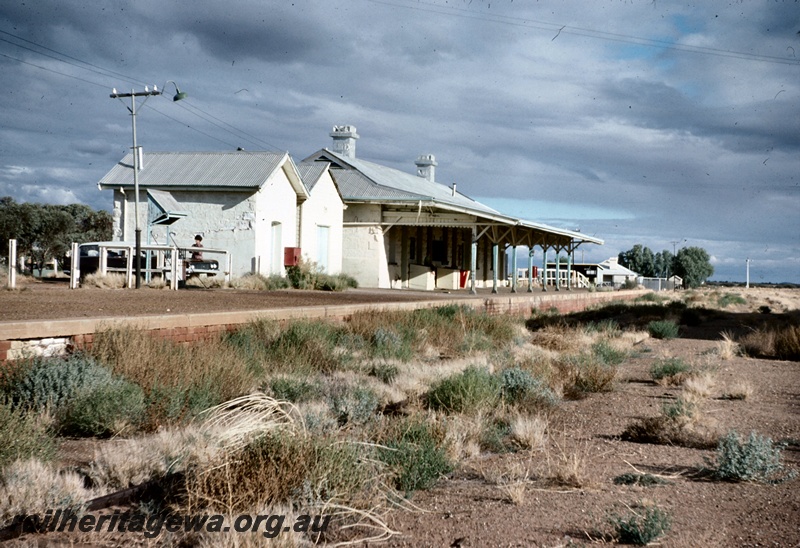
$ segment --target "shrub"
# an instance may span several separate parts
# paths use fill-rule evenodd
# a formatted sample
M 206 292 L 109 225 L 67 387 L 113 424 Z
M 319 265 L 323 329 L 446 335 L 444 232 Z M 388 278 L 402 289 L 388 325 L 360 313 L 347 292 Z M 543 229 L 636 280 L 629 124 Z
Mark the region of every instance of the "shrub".
M 112 382 L 113 376 L 111 371 L 95 362 L 92 358 L 81 354 L 75 354 L 65 359 L 59 358 L 35 358 L 28 367 L 24 367 L 7 384 L 5 391 L 15 404 L 40 410 L 49 405 L 56 409 L 62 406 L 82 391 L 90 391 L 95 388 Z
M 667 512 L 653 505 L 642 508 L 640 512 L 635 512 L 630 516 L 626 517 L 612 516 L 610 520 L 615 529 L 617 538 L 620 543 L 639 545 L 646 545 L 665 534 L 670 526 L 670 520 Z
M 413 349 L 410 341 L 397 333 L 393 330 L 382 326 L 375 329 L 371 339 L 371 351 L 374 356 L 386 358 L 395 358 L 407 361 L 411 359 L 413 355 Z
M 8 402 L 0 401 L 0 470 L 15 460 L 33 458 L 44 461 L 48 460 L 55 455 L 55 445 L 54 438 L 46 423 L 37 413 L 29 412 Z
M 545 381 L 532 375 L 529 371 L 514 367 L 503 370 L 500 375 L 502 397 L 507 403 L 519 405 L 523 407 L 552 406 L 557 404 L 559 400 L 558 395 L 547 385 Z
M 63 434 L 74 436 L 103 436 L 119 433 L 127 428 L 138 426 L 144 415 L 145 409 L 144 393 L 140 387 L 128 381 L 120 379 L 90 390 L 83 391 L 66 405 L 63 416 L 60 421 L 60 429 Z
M 443 447 L 445 432 L 440 428 L 416 417 L 393 423 L 379 441 L 384 447 L 379 453 L 379 457 L 394 473 L 394 486 L 408 496 L 416 490 L 424 490 L 433 487 L 441 476 L 450 472 L 453 468 Z
M 500 397 L 501 383 L 500 379 L 485 369 L 471 366 L 462 372 L 443 379 L 432 387 L 427 394 L 427 402 L 431 408 L 453 413 L 468 412 L 475 412 L 495 407 Z
M 329 397 L 331 409 L 337 418 L 340 425 L 351 424 L 363 424 L 374 418 L 379 404 L 379 398 L 372 389 L 358 386 L 354 387 L 343 385 L 335 385 Z
M 767 483 L 778 483 L 791 478 L 797 473 L 793 470 L 787 472 L 782 462 L 782 446 L 774 444 L 770 438 L 761 436 L 752 431 L 744 443 L 735 431 L 731 431 L 720 440 L 717 449 L 714 471 L 715 475 L 718 479 L 729 481 L 749 481 Z
M 272 393 L 276 399 L 298 403 L 310 400 L 319 395 L 320 390 L 315 384 L 306 380 L 289 377 L 280 377 L 270 381 L 270 386 Z
M 628 351 L 617 349 L 606 340 L 601 340 L 592 345 L 592 354 L 605 364 L 611 366 L 621 365 L 628 356 Z
M 633 290 L 638 288 L 638 284 L 636 280 L 628 278 L 629 279 L 626 279 L 622 286 L 623 291 L 624 290 Z
M 282 276 L 276 275 L 265 276 L 261 274 L 248 273 L 238 278 L 234 278 L 231 282 L 231 286 L 235 289 L 246 290 L 255 290 L 272 291 L 289 288 L 290 284 L 288 280 Z
M 383 363 L 375 363 L 368 369 L 368 374 L 387 384 L 392 384 L 399 374 L 399 370 L 396 365 Z
M 576 355 L 568 356 L 556 365 L 563 380 L 564 391 L 565 395 L 574 398 L 581 398 L 588 393 L 605 392 L 612 390 L 617 371 L 616 367 L 605 363 L 593 354 L 582 353 Z
M 721 308 L 725 308 L 731 305 L 742 305 L 747 304 L 747 301 L 737 293 L 727 293 L 720 295 L 717 299 L 717 305 Z
M 320 436 L 304 436 L 282 431 L 274 431 L 250 443 L 237 453 L 226 455 L 225 462 L 187 475 L 187 489 L 190 505 L 232 512 L 247 512 L 262 505 L 271 506 L 289 502 L 323 503 L 335 498 L 337 502 L 362 507 L 370 507 L 378 501 L 381 476 L 373 461 L 364 452 L 373 450 L 362 445 L 343 443 L 337 439 Z
M 653 338 L 660 339 L 673 339 L 679 337 L 679 327 L 673 320 L 653 320 L 648 325 L 648 332 Z
M 656 381 L 661 381 L 665 379 L 675 378 L 688 373 L 691 371 L 691 366 L 679 358 L 673 357 L 655 360 L 651 366 L 650 371 L 651 377 Z
M 512 425 L 504 418 L 498 418 L 494 417 L 484 421 L 480 432 L 479 445 L 481 450 L 497 453 L 504 453 L 516 450 L 517 446 L 513 438 Z

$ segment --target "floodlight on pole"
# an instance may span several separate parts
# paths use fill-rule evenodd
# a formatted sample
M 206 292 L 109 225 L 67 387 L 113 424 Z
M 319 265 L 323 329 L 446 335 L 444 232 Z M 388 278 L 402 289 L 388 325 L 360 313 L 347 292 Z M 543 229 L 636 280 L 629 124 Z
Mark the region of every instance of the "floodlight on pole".
M 133 90 L 129 93 L 118 93 L 116 88 L 112 88 L 111 99 L 117 98 L 121 100 L 130 97 L 131 105 L 126 107 L 131 114 L 132 126 L 132 138 L 133 144 L 132 148 L 133 164 L 135 235 L 135 286 L 138 290 L 141 286 L 141 228 L 139 214 L 139 189 L 138 176 L 141 160 L 141 152 L 137 144 L 136 123 L 136 97 L 144 97 L 140 107 L 148 100 L 150 96 L 161 95 L 162 91 L 158 90 L 157 86 L 153 85 L 152 91 L 146 85 L 143 91 L 137 92 Z M 176 93 L 172 101 L 178 101 L 186 98 L 188 94 L 180 91 L 177 84 L 170 80 L 164 86 L 169 83 L 175 85 Z

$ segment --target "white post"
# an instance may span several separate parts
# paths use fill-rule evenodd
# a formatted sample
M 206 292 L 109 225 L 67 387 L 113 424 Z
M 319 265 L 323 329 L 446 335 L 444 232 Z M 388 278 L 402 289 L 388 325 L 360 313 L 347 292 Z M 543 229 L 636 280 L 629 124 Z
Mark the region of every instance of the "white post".
M 107 254 L 108 252 L 106 247 L 101 246 L 99 247 L 98 264 L 98 270 L 101 276 L 105 276 L 107 273 Z
M 80 269 L 79 244 L 74 241 L 71 245 L 71 257 L 70 280 L 70 289 L 76 289 L 79 287 Z
M 178 257 L 178 247 L 173 246 L 171 253 L 172 260 L 171 261 L 171 279 L 170 281 L 172 290 L 178 290 L 178 266 L 179 262 Z
M 746 260 L 746 288 L 750 289 L 749 288 L 749 270 L 750 260 L 748 257 Z
M 8 273 L 8 289 L 15 289 L 16 285 L 16 277 L 17 255 L 17 239 L 9 239 L 9 250 Z
M 226 271 L 225 272 L 225 282 L 229 284 L 231 280 L 232 274 L 232 254 L 226 251 L 225 254 Z

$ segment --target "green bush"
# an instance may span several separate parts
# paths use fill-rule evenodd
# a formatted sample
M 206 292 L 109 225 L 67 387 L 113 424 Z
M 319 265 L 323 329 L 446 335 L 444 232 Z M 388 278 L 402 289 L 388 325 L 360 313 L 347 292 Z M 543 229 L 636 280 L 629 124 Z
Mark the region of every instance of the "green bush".
M 501 381 L 497 376 L 493 375 L 486 369 L 470 366 L 462 372 L 446 378 L 435 384 L 429 391 L 427 395 L 428 404 L 431 408 L 455 413 L 466 412 L 473 412 L 494 407 L 499 400 L 501 393 Z
M 605 392 L 613 390 L 613 383 L 617 373 L 616 366 L 608 364 L 593 353 L 582 353 L 568 356 L 557 365 L 561 376 L 564 380 L 565 395 L 574 398 L 580 398 L 589 393 Z
M 280 377 L 270 381 L 270 386 L 272 393 L 276 399 L 298 403 L 311 400 L 319 395 L 320 391 L 317 385 L 306 380 L 289 377 Z
M 63 414 L 60 418 L 60 433 L 71 436 L 105 436 L 119 433 L 128 428 L 136 428 L 143 419 L 146 410 L 144 394 L 140 387 L 121 378 L 110 383 L 82 391 L 65 406 Z
M 647 327 L 650 335 L 657 339 L 673 339 L 679 337 L 679 327 L 673 320 L 654 320 L 649 323 Z
M 592 345 L 592 354 L 596 357 L 603 363 L 610 366 L 616 366 L 622 364 L 628 356 L 628 352 L 627 351 L 614 348 L 607 340 L 600 340 Z
M 399 374 L 399 370 L 396 365 L 383 363 L 375 363 L 368 369 L 368 374 L 387 384 L 392 384 Z
M 504 400 L 511 404 L 517 404 L 524 407 L 553 406 L 558 404 L 559 398 L 547 384 L 544 380 L 534 376 L 528 371 L 517 367 L 513 367 L 504 370 L 500 373 L 501 391 Z
M 650 371 L 651 377 L 656 381 L 666 378 L 672 377 L 684 373 L 689 373 L 692 367 L 680 358 L 674 357 L 669 358 L 663 358 L 655 360 L 651 366 Z
M 615 529 L 617 538 L 620 543 L 639 545 L 646 545 L 660 537 L 667 532 L 670 526 L 670 520 L 668 514 L 663 510 L 655 506 L 648 506 L 628 517 L 611 516 L 610 520 Z
M 5 388 L 6 393 L 15 404 L 40 410 L 49 405 L 54 409 L 60 408 L 78 393 L 109 384 L 113 381 L 113 375 L 110 370 L 98 364 L 90 357 L 80 354 L 76 354 L 65 358 L 35 358 L 29 366 L 25 366 L 15 378 L 11 379 Z
M 36 458 L 40 460 L 49 460 L 54 456 L 56 447 L 54 438 L 51 431 L 37 413 L 28 411 L 7 401 L 0 401 L 0 470 L 12 462 L 18 459 Z
M 276 371 L 307 372 L 317 372 L 328 373 L 343 369 L 351 356 L 341 348 L 337 348 L 341 336 L 339 328 L 327 322 L 319 321 L 305 321 L 301 320 L 292 322 L 287 326 L 273 339 L 267 343 L 264 358 L 269 362 L 269 369 Z
M 717 297 L 717 305 L 721 308 L 725 308 L 730 305 L 742 305 L 747 304 L 747 301 L 737 293 L 726 293 Z
M 389 427 L 389 431 L 378 441 L 384 448 L 379 451 L 379 457 L 390 469 L 393 473 L 394 486 L 408 496 L 416 490 L 424 490 L 433 487 L 441 476 L 450 472 L 453 468 L 444 449 L 444 431 L 436 426 L 416 418 L 412 418 L 396 422 Z
M 761 436 L 752 431 L 744 443 L 735 431 L 731 431 L 720 440 L 717 449 L 714 470 L 715 476 L 719 479 L 729 481 L 749 481 L 767 483 L 778 483 L 796 476 L 796 470 L 787 471 L 782 462 L 782 446 L 774 444 L 770 438 Z

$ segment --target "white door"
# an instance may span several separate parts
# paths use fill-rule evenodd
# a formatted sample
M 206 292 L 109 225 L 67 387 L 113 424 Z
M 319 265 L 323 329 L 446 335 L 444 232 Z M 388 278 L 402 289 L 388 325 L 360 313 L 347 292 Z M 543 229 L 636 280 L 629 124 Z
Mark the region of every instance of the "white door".
M 328 271 L 329 242 L 330 232 L 330 227 L 326 226 L 317 226 L 317 256 L 316 261 L 321 271 L 327 273 Z
M 282 225 L 278 222 L 272 222 L 272 232 L 271 236 L 272 244 L 272 255 L 270 269 L 271 274 L 281 274 L 282 272 L 283 251 L 282 242 Z

